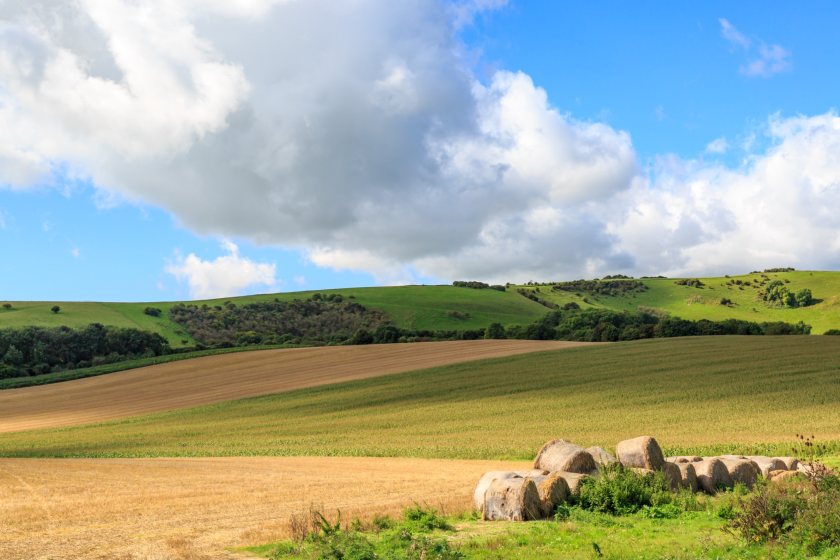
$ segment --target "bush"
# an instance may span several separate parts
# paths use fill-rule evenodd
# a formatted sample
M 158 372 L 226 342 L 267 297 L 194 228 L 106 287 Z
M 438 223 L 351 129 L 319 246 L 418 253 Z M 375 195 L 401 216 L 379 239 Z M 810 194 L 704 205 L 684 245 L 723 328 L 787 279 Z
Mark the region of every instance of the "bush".
M 51 307 L 51 309 L 52 313 L 56 314 L 60 312 L 61 308 L 59 307 L 61 306 L 55 305 Z
M 10 309 L 12 308 L 12 304 L 10 303 L 4 303 L 3 306 L 4 309 Z
M 144 310 L 144 314 L 154 317 L 160 317 L 162 310 L 158 308 L 150 307 L 146 307 Z
M 506 338 L 505 327 L 499 323 L 490 324 L 485 333 L 485 339 L 502 339 Z
M 434 530 L 449 530 L 452 528 L 445 518 L 441 517 L 435 509 L 421 506 L 417 504 L 406 509 L 403 514 L 404 520 L 408 526 L 415 530 L 426 532 Z
M 662 473 L 640 474 L 619 465 L 613 465 L 602 470 L 600 477 L 587 479 L 582 482 L 578 502 L 581 508 L 592 511 L 617 515 L 634 513 L 645 507 L 658 507 L 673 503 L 673 494 L 670 490 L 668 483 Z

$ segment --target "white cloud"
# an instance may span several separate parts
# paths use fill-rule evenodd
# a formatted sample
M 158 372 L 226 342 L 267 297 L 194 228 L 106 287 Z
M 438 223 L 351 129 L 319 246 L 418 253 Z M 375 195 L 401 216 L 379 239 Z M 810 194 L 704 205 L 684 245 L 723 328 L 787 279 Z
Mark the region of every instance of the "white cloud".
M 729 144 L 725 137 L 721 137 L 712 141 L 706 146 L 705 151 L 712 154 L 722 154 L 726 152 L 729 148 Z
M 744 51 L 749 59 L 739 69 L 741 74 L 752 77 L 769 77 L 790 70 L 792 66 L 790 51 L 777 44 L 766 44 L 761 41 L 754 42 L 742 33 L 725 18 L 720 18 L 721 34 L 732 46 Z
M 758 56 L 740 68 L 741 73 L 748 76 L 770 77 L 776 74 L 788 71 L 792 68 L 792 64 L 790 60 L 791 52 L 778 45 L 760 45 Z
M 294 283 L 299 286 L 304 286 L 306 283 L 306 278 L 303 276 L 298 275 L 300 276 L 295 276 L 293 279 Z
M 671 158 L 658 161 L 654 183 L 639 184 L 616 200 L 616 205 L 627 210 L 613 218 L 610 229 L 620 239 L 619 248 L 636 257 L 636 272 L 652 274 L 682 274 L 725 273 L 777 266 L 795 266 L 799 268 L 836 269 L 840 264 L 840 216 L 833 210 L 840 207 L 840 162 L 834 156 L 840 149 L 840 118 L 833 112 L 811 117 L 771 118 L 764 133 L 772 145 L 765 152 L 752 155 L 742 167 L 736 169 Z
M 70 251 L 71 256 L 76 259 L 80 258 L 81 254 L 80 248 L 76 247 L 72 247 Z
M 734 46 L 744 49 L 749 49 L 752 43 L 751 40 L 742 33 L 725 18 L 720 18 L 719 22 L 721 26 L 721 35 Z
M 185 257 L 178 257 L 175 262 L 166 266 L 165 271 L 173 276 L 180 282 L 186 282 L 191 299 L 208 299 L 239 295 L 250 289 L 261 286 L 269 289 L 275 285 L 276 264 L 259 263 L 239 255 L 238 246 L 229 241 L 223 241 L 221 246 L 228 253 L 213 260 L 204 260 L 192 253 Z
M 470 70 L 456 31 L 480 10 L 499 7 L 495 1 L 444 4 L 434 0 L 284 1 L 118 0 L 8 0 L 0 5 L 0 120 L 5 141 L 0 149 L 0 181 L 22 189 L 51 175 L 54 164 L 99 186 L 104 201 L 138 200 L 164 207 L 193 231 L 301 250 L 318 266 L 369 271 L 383 283 L 413 282 L 420 278 L 478 278 L 497 281 L 576 277 L 614 272 L 645 273 L 734 270 L 787 263 L 823 267 L 836 263 L 835 191 L 840 179 L 833 157 L 840 145 L 834 114 L 771 120 L 763 136 L 771 146 L 757 152 L 753 141 L 743 168 L 662 156 L 651 170 L 639 170 L 630 135 L 600 122 L 579 121 L 549 104 L 548 94 L 523 73 L 500 71 L 482 82 Z M 166 271 L 187 284 L 193 297 L 224 296 L 275 283 L 274 264 L 253 262 L 229 244 L 226 255 L 208 261 L 191 254 L 172 263 Z M 748 38 L 722 19 L 722 33 L 749 57 L 768 60 L 762 72 L 774 73 L 789 56 Z M 727 147 L 720 139 L 709 144 L 710 154 Z

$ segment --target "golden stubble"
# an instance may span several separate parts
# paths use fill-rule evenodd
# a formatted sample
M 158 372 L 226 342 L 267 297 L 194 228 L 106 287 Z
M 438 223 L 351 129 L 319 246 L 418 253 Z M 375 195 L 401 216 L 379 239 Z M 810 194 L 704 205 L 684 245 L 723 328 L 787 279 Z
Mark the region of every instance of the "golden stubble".
M 288 536 L 290 516 L 306 513 L 313 506 L 334 517 L 339 509 L 343 520 L 386 514 L 398 515 L 404 507 L 420 502 L 453 513 L 469 509 L 474 482 L 486 470 L 527 468 L 523 462 L 404 459 L 400 458 L 255 458 L 119 459 L 0 459 L 0 559 L 198 559 L 243 557 L 229 548 L 264 543 Z

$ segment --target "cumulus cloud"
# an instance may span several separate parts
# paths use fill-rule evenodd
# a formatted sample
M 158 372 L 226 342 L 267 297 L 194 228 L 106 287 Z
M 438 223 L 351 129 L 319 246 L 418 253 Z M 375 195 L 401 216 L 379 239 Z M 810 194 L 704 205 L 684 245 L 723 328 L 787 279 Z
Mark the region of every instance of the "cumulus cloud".
M 778 44 L 767 44 L 761 41 L 754 41 L 742 33 L 725 18 L 720 18 L 721 32 L 722 37 L 734 47 L 745 52 L 747 56 L 747 62 L 739 68 L 740 73 L 747 76 L 770 77 L 776 74 L 788 71 L 792 68 L 791 52 Z
M 805 268 L 836 269 L 840 264 L 840 216 L 834 210 L 840 203 L 840 162 L 833 156 L 840 147 L 840 118 L 833 112 L 810 117 L 770 118 L 762 134 L 771 145 L 766 151 L 752 156 L 738 169 L 666 157 L 657 162 L 653 183 L 640 183 L 616 200 L 615 204 L 626 209 L 626 214 L 611 223 L 610 229 L 620 241 L 619 247 L 637 257 L 636 270 L 648 273 L 679 274 L 721 273 L 784 265 Z
M 653 169 L 640 170 L 630 135 L 602 123 L 578 120 L 550 104 L 547 93 L 525 73 L 502 70 L 482 82 L 472 72 L 457 34 L 480 11 L 501 7 L 501 1 L 361 0 L 357 2 L 244 0 L 201 2 L 197 0 L 6 0 L 0 7 L 0 122 L 6 140 L 0 147 L 0 182 L 20 188 L 46 181 L 59 171 L 93 180 L 105 200 L 138 199 L 167 209 L 192 231 L 299 250 L 318 266 L 369 271 L 382 283 L 401 283 L 427 277 L 514 281 L 623 272 L 647 273 L 752 266 L 790 257 L 789 242 L 774 238 L 780 230 L 802 244 L 826 242 L 834 217 L 795 228 L 782 225 L 761 237 L 771 219 L 801 220 L 820 197 L 834 197 L 831 187 L 816 191 L 812 182 L 764 170 L 769 166 L 782 167 L 836 147 L 835 115 L 772 120 L 764 133 L 772 147 L 736 169 L 671 157 L 658 158 Z M 220 296 L 274 283 L 274 265 L 250 261 L 228 245 L 228 254 L 208 262 L 192 254 L 168 266 L 169 272 L 188 285 L 194 297 Z M 762 58 L 764 47 L 722 20 L 722 34 L 741 48 Z M 840 176 L 829 157 L 804 173 L 829 183 Z M 830 249 L 799 250 L 801 263 L 833 263 Z M 710 152 L 726 147 L 712 142 Z M 779 71 L 768 61 L 766 72 Z
M 713 154 L 722 154 L 726 152 L 729 148 L 729 144 L 725 137 L 720 137 L 710 142 L 706 147 L 705 152 Z
M 237 245 L 227 240 L 222 242 L 222 248 L 228 253 L 213 260 L 204 260 L 192 253 L 184 257 L 178 257 L 175 262 L 168 264 L 165 270 L 178 281 L 187 284 L 190 296 L 194 299 L 209 299 L 236 295 L 240 295 L 249 289 L 259 287 L 272 288 L 275 284 L 276 265 L 271 263 L 259 263 L 240 255 Z

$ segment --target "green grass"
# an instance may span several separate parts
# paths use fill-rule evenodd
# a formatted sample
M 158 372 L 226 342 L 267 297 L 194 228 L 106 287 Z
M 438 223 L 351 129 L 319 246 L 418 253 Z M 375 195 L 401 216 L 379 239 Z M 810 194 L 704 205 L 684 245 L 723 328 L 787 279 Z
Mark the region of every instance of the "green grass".
M 457 330 L 484 328 L 494 321 L 507 325 L 525 325 L 545 315 L 546 308 L 513 292 L 501 292 L 489 289 L 481 290 L 448 286 L 403 286 L 399 287 L 354 288 L 319 291 L 323 293 L 336 293 L 349 297 L 366 307 L 384 312 L 399 327 L 408 329 Z M 175 302 L 124 303 L 72 302 L 11 302 L 13 309 L 0 308 L 0 328 L 29 326 L 60 326 L 81 327 L 94 322 L 121 327 L 131 327 L 160 333 L 175 347 L 194 344 L 194 340 L 177 324 L 169 320 L 167 311 Z M 307 291 L 237 297 L 191 302 L 189 303 L 217 305 L 229 300 L 238 304 L 277 299 L 285 301 L 310 297 L 316 291 Z M 165 311 L 160 317 L 151 317 L 142 312 L 148 305 Z M 62 310 L 57 314 L 51 313 L 52 305 L 59 305 Z M 452 316 L 450 312 L 458 312 L 462 318 Z
M 317 455 L 438 457 L 443 458 L 530 459 L 545 440 L 559 436 L 581 444 L 613 447 L 618 440 L 646 433 L 657 437 L 669 453 L 761 452 L 788 455 L 795 432 L 813 434 L 837 456 L 840 444 L 840 337 L 737 337 L 733 336 L 646 340 L 488 360 L 170 412 L 88 426 L 0 435 L 0 456 L 144 457 L 153 456 Z
M 674 518 L 652 519 L 640 514 L 617 516 L 589 512 L 573 508 L 568 519 L 561 521 L 546 520 L 523 523 L 507 522 L 487 522 L 448 518 L 455 530 L 430 532 L 427 538 L 448 543 L 450 548 L 461 553 L 466 560 L 553 560 L 558 558 L 588 560 L 595 558 L 616 559 L 662 560 L 717 559 L 721 560 L 814 558 L 793 545 L 775 544 L 747 544 L 723 530 L 726 521 L 716 514 L 721 506 L 732 501 L 731 494 L 715 497 L 701 497 L 701 510 L 684 512 Z M 274 559 L 313 559 L 324 549 L 311 542 L 296 543 L 289 540 L 241 549 L 256 555 Z M 381 558 L 404 557 L 394 553 L 398 551 L 396 534 L 423 536 L 398 521 L 392 528 L 380 532 L 370 525 L 355 533 L 370 541 Z M 823 552 L 818 558 L 828 559 L 836 558 L 840 551 L 835 548 Z
M 648 286 L 649 290 L 619 297 L 592 296 L 584 293 L 579 296 L 572 292 L 556 291 L 547 286 L 539 287 L 541 298 L 560 304 L 574 301 L 584 308 L 598 307 L 627 311 L 636 311 L 640 306 L 662 310 L 681 318 L 695 320 L 703 319 L 718 320 L 733 318 L 757 322 L 780 321 L 795 323 L 799 321 L 812 325 L 814 334 L 820 334 L 831 328 L 840 328 L 840 272 L 803 271 L 780 273 L 767 273 L 771 280 L 789 280 L 787 287 L 794 292 L 807 287 L 820 302 L 809 307 L 793 309 L 769 307 L 757 297 L 759 289 L 754 287 L 725 286 L 729 280 L 754 281 L 760 278 L 762 274 L 750 274 L 721 278 L 699 278 L 706 286 L 699 288 L 676 285 L 674 279 L 649 278 L 640 280 Z M 734 305 L 724 306 L 719 303 L 722 298 L 731 299 Z M 532 289 L 527 286 L 519 286 L 528 289 Z

